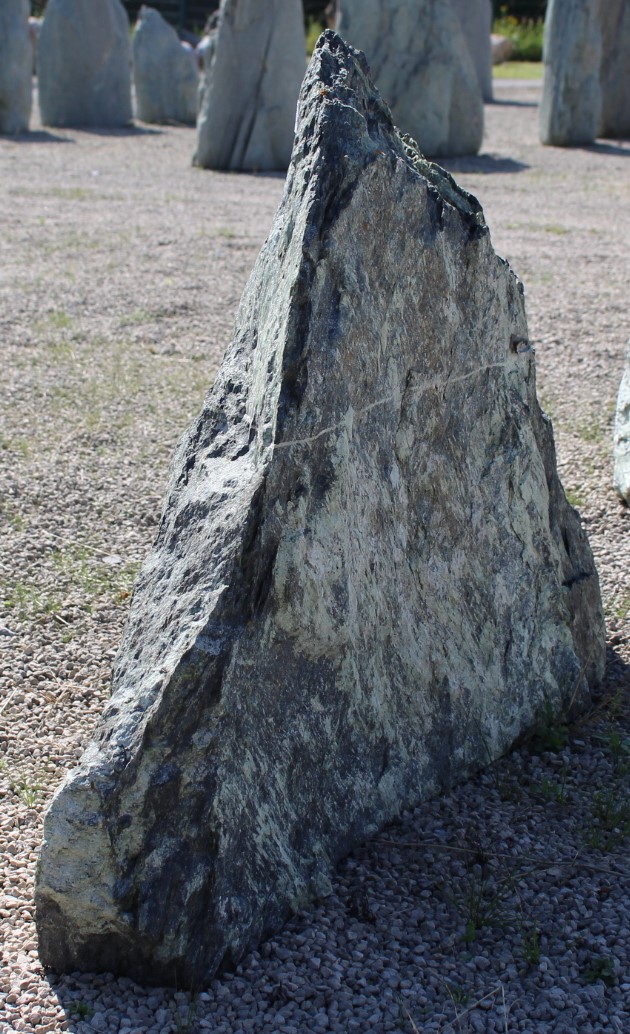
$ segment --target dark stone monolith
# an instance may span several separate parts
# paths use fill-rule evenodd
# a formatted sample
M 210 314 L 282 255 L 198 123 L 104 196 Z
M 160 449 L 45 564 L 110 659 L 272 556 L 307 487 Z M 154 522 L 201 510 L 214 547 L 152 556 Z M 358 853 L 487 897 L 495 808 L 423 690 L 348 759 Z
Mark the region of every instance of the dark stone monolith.
M 143 981 L 200 987 L 327 888 L 335 864 L 349 849 L 407 809 L 502 754 L 545 711 L 584 705 L 603 668 L 604 632 L 597 573 L 578 515 L 567 503 L 557 474 L 551 426 L 538 405 L 521 285 L 505 262 L 494 253 L 479 203 L 399 136 L 359 54 L 329 31 L 320 39 L 302 88 L 296 141 L 283 201 L 241 301 L 234 338 L 202 411 L 178 448 L 158 538 L 140 576 L 114 674 L 113 693 L 90 747 L 58 791 L 47 814 L 36 891 L 41 960 L 55 970 L 107 970 Z

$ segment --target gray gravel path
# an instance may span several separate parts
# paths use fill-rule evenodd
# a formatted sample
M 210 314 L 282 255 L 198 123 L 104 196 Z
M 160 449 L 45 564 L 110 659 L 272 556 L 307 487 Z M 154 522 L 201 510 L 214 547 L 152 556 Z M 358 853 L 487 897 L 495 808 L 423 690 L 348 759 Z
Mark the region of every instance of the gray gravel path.
M 341 863 L 331 896 L 303 914 L 226 976 L 193 994 L 137 985 L 106 975 L 44 975 L 37 958 L 31 893 L 43 811 L 63 772 L 81 753 L 102 705 L 135 571 L 154 535 L 170 454 L 216 372 L 243 286 L 282 193 L 282 178 L 224 175 L 191 169 L 194 132 L 180 128 L 117 134 L 36 130 L 29 138 L 0 140 L 0 596 L 0 1034 L 103 1031 L 120 1034 L 384 1032 L 630 1032 L 630 712 L 628 696 L 630 653 L 629 514 L 612 493 L 610 445 L 614 403 L 630 329 L 630 144 L 606 142 L 573 152 L 539 147 L 536 130 L 538 85 L 496 84 L 497 103 L 486 108 L 487 130 L 483 156 L 448 163 L 457 177 L 484 205 L 495 245 L 525 281 L 531 334 L 537 349 L 539 394 L 554 420 L 561 475 L 570 498 L 583 514 L 600 569 L 609 633 L 609 677 L 599 706 L 572 730 L 546 722 L 537 741 L 439 800 L 429 802 Z

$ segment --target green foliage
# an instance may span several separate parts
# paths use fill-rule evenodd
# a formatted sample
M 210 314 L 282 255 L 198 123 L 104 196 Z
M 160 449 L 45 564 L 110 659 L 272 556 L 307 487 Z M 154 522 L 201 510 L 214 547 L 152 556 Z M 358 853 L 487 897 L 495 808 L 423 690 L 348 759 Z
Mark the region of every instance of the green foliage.
M 538 926 L 535 922 L 531 927 L 523 931 L 522 944 L 521 948 L 523 959 L 528 968 L 533 968 L 538 966 L 540 961 L 540 946 Z
M 626 793 L 624 787 L 612 787 L 603 791 L 598 791 L 593 794 L 591 815 L 586 839 L 589 846 L 606 852 L 614 850 L 625 843 L 630 836 L 630 804 L 626 799 Z
M 542 61 L 543 25 L 542 19 L 520 19 L 513 14 L 510 14 L 507 6 L 502 6 L 500 16 L 494 21 L 493 32 L 508 38 L 512 41 L 514 48 L 513 60 L 538 62 Z
M 589 963 L 582 971 L 582 979 L 585 984 L 592 984 L 601 981 L 608 987 L 612 987 L 615 982 L 615 969 L 613 961 L 609 956 L 593 956 Z
M 493 77 L 499 79 L 515 79 L 538 80 L 542 78 L 543 74 L 543 64 L 539 61 L 507 61 L 493 67 Z
M 325 27 L 325 25 L 321 19 L 310 17 L 306 25 L 306 34 L 307 54 L 310 56 L 320 35 Z
M 550 702 L 545 700 L 544 707 L 531 736 L 531 748 L 533 752 L 538 753 L 550 752 L 558 753 L 567 745 L 569 737 L 569 730 L 564 717 L 556 715 Z

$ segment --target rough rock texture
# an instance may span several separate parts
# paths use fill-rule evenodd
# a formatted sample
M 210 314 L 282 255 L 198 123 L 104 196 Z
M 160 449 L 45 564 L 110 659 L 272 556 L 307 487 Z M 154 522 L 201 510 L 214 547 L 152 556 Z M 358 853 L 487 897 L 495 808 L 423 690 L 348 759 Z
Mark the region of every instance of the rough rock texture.
M 364 59 L 328 32 L 316 49 L 303 89 L 297 140 L 281 207 L 243 297 L 232 344 L 202 412 L 179 448 L 158 538 L 140 576 L 114 677 L 114 692 L 92 745 L 57 793 L 48 813 L 36 888 L 41 959 L 56 970 L 110 970 L 144 981 L 202 985 L 216 968 L 238 958 L 300 903 L 325 891 L 335 859 L 406 807 L 503 752 L 546 702 L 555 709 L 582 702 L 603 671 L 603 626 L 597 577 L 578 515 L 566 502 L 556 471 L 551 427 L 538 406 L 520 283 L 493 250 L 478 202 L 401 140 L 369 79 Z
M 31 111 L 32 97 L 32 66 L 33 60 L 28 26 L 29 6 L 28 0 L 4 0 L 0 6 L 0 133 L 16 133 L 28 130 Z
M 630 134 L 630 0 L 602 0 L 600 15 L 602 34 L 602 57 L 600 77 L 602 97 L 600 136 L 626 139 Z
M 198 65 L 192 49 L 186 50 L 182 45 L 175 30 L 168 24 L 157 10 L 143 5 L 140 11 L 139 20 L 134 34 L 132 47 L 137 118 L 147 123 L 163 123 L 171 121 L 194 124 L 197 116 L 197 100 L 199 81 Z
M 591 143 L 596 139 L 600 125 L 602 106 L 602 95 L 600 83 L 600 69 L 602 58 L 602 40 L 599 13 L 599 0 L 550 0 L 546 11 L 544 37 L 544 79 L 540 115 L 540 133 L 542 143 L 558 146 L 581 145 Z
M 217 31 L 200 95 L 195 164 L 206 168 L 240 170 L 285 170 L 289 164 L 293 143 L 297 100 L 305 70 L 306 48 L 301 0 L 222 0 Z
M 343 0 L 336 26 L 340 35 L 365 53 L 377 86 L 390 107 L 396 124 L 417 140 L 424 153 L 433 156 L 473 154 L 480 149 L 483 133 L 483 104 L 475 67 L 459 20 L 450 4 L 439 0 Z
M 618 393 L 615 420 L 613 449 L 614 457 L 614 485 L 617 492 L 624 501 L 630 504 L 630 341 L 628 347 L 625 367 Z
M 478 78 L 483 100 L 489 102 L 493 100 L 492 77 L 492 69 L 493 61 L 491 39 L 492 15 L 492 5 L 491 0 L 450 0 L 461 22 L 464 37 L 468 45 Z
M 128 16 L 119 0 L 48 0 L 39 38 L 38 53 L 39 106 L 43 124 L 57 127 L 74 126 L 115 127 L 127 124 L 131 119 L 131 51 Z

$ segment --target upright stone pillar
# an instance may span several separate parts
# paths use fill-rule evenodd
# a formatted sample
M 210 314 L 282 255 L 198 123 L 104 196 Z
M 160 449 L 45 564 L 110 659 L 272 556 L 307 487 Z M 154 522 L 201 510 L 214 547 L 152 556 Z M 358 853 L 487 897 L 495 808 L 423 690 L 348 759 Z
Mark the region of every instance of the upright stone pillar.
M 7 134 L 28 131 L 32 102 L 32 69 L 33 61 L 28 22 L 30 6 L 28 0 L 3 0 L 0 4 L 0 133 Z
M 42 123 L 57 127 L 75 126 L 118 127 L 128 124 L 132 118 L 131 95 L 131 49 L 129 20 L 120 0 L 48 0 L 39 37 L 38 61 L 39 104 Z

